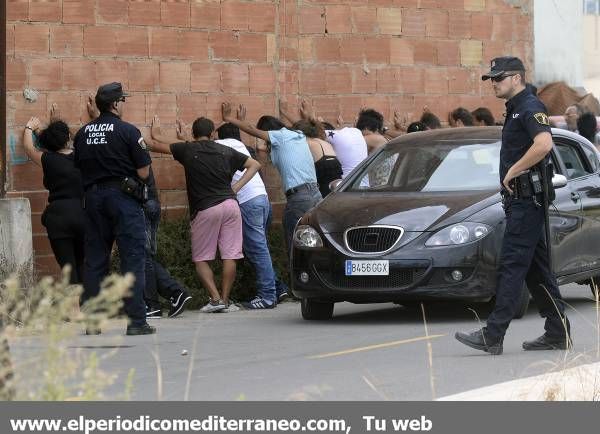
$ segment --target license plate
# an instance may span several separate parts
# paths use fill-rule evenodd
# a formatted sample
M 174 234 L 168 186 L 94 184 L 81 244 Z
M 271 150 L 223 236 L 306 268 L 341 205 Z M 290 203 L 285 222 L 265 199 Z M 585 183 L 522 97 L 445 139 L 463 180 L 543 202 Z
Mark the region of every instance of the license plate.
M 389 260 L 345 260 L 345 276 L 364 276 L 385 275 L 389 275 Z

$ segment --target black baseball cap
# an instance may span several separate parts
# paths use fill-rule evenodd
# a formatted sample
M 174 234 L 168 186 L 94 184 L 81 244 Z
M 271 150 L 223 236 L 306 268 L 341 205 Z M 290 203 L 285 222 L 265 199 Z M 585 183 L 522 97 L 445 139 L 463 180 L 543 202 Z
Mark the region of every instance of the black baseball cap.
M 128 94 L 123 92 L 122 84 L 118 82 L 114 82 L 102 85 L 97 89 L 96 99 L 100 100 L 104 102 L 111 103 L 120 99 L 120 98 L 129 96 Z
M 483 81 L 500 76 L 506 72 L 513 71 L 525 71 L 525 67 L 520 59 L 516 57 L 506 56 L 502 57 L 498 57 L 491 60 L 491 68 L 489 72 L 481 77 Z

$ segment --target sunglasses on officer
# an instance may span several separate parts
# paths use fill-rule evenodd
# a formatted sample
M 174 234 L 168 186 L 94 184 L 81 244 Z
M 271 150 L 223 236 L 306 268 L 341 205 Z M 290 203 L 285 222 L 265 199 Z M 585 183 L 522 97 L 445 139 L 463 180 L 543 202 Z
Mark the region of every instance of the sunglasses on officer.
M 493 82 L 500 82 L 504 80 L 509 77 L 511 77 L 516 75 L 518 74 L 504 74 L 497 77 L 490 77 L 490 80 Z

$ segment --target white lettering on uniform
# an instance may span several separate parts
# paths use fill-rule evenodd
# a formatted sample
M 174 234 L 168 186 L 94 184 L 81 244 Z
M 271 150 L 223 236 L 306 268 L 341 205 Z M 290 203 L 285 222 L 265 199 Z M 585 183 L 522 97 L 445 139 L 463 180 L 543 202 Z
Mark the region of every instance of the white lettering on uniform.
M 91 124 L 86 126 L 84 131 L 87 133 L 86 143 L 89 145 L 93 145 L 106 144 L 105 132 L 109 132 L 114 131 L 114 124 L 110 123 L 105 123 L 101 124 Z

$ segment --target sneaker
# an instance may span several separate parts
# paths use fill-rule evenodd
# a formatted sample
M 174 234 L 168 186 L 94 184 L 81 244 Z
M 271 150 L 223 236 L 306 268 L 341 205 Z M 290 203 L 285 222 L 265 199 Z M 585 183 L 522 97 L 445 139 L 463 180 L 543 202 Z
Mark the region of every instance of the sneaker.
M 126 335 L 132 336 L 135 335 L 145 335 L 152 334 L 156 333 L 156 328 L 149 325 L 149 324 L 146 323 L 140 326 L 135 326 L 129 325 L 127 326 Z
M 212 301 L 214 300 L 209 300 L 209 301 L 205 306 L 200 309 L 201 312 L 206 313 L 218 312 L 223 310 L 227 307 L 222 300 Z
M 178 294 L 174 295 L 170 300 L 171 302 L 171 306 L 169 310 L 168 317 L 172 318 L 177 316 L 183 312 L 185 303 L 189 301 L 192 297 L 184 290 L 180 290 Z
M 239 306 L 235 303 L 230 301 L 227 305 L 226 308 L 220 311 L 222 313 L 229 313 L 236 312 L 241 310 Z
M 287 290 L 285 289 L 284 288 L 281 292 L 277 292 L 277 302 L 279 303 L 285 300 L 289 295 Z
M 100 335 L 101 333 L 101 329 L 98 327 L 91 326 L 86 328 L 85 333 L 87 335 Z
M 257 309 L 270 309 L 274 308 L 275 304 L 276 303 L 270 303 L 268 302 L 264 299 L 260 297 L 255 297 L 255 298 L 248 302 L 242 303 L 243 307 L 250 310 Z
M 146 306 L 146 318 L 149 319 L 153 319 L 162 318 L 162 312 L 159 306 L 155 307 Z

